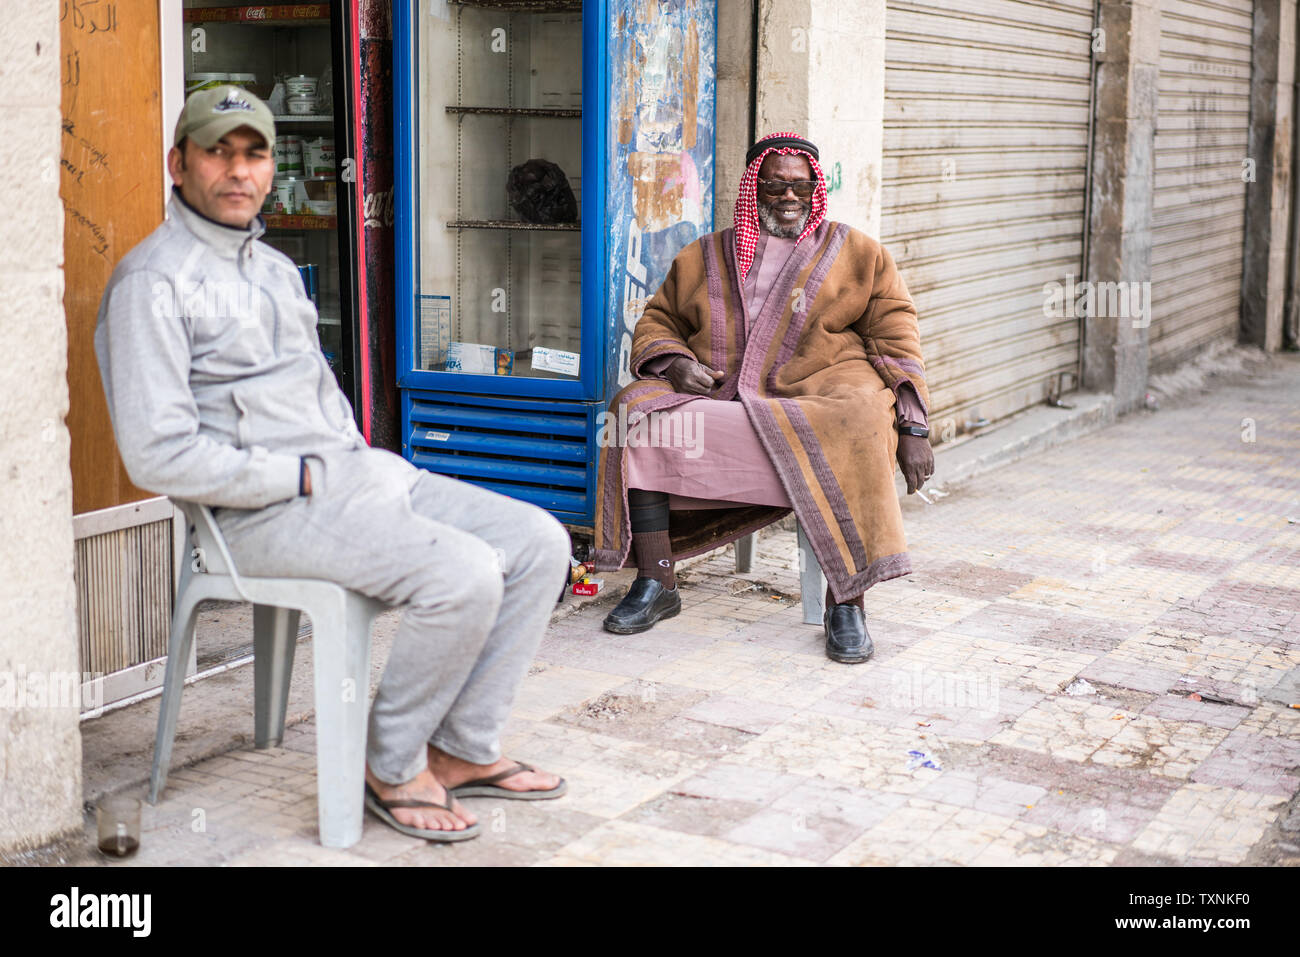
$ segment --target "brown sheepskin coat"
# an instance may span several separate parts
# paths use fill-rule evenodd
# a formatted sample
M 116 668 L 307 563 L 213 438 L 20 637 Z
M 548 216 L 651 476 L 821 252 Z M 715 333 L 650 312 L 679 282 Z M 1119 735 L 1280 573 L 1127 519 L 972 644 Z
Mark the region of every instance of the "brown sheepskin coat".
M 735 265 L 733 228 L 709 234 L 681 250 L 636 327 L 629 365 L 636 376 L 651 358 L 672 354 L 689 356 L 727 375 L 710 398 L 741 401 L 781 480 L 837 601 L 848 600 L 876 583 L 911 572 L 894 480 L 896 437 L 893 390 L 910 381 L 927 411 L 929 404 L 914 304 L 891 256 L 878 242 L 842 223 L 826 221 L 795 248 L 758 315 L 750 315 Z M 625 449 L 615 444 L 601 450 L 596 506 L 595 561 L 604 570 L 618 569 L 628 561 L 630 535 L 625 478 Z M 765 506 L 671 513 L 670 535 L 675 558 L 687 557 L 732 541 L 788 514 L 788 509 Z M 624 403 L 628 422 L 697 397 L 675 392 L 664 378 L 643 378 L 622 389 L 610 405 L 615 415 Z

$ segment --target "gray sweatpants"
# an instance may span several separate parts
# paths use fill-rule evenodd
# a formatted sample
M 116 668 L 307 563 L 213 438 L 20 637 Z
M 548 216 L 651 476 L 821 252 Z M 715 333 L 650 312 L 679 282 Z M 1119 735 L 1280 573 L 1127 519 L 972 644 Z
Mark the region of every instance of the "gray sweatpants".
M 467 761 L 486 765 L 500 758 L 499 738 L 519 684 L 536 652 L 567 571 L 569 540 L 563 526 L 542 509 L 417 468 L 390 452 L 365 448 L 309 458 L 313 495 L 253 511 L 223 509 L 215 513 L 239 570 L 244 574 L 326 579 L 391 604 L 407 606 L 371 710 L 367 756 L 370 768 L 380 780 L 395 785 L 410 780 L 427 767 L 426 742 Z

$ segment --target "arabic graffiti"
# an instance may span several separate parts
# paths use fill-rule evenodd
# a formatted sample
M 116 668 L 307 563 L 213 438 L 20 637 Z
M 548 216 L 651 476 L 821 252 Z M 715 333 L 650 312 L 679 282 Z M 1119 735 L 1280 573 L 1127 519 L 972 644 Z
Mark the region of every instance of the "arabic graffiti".
M 63 0 L 59 22 L 70 21 L 73 29 L 89 34 L 117 32 L 117 4 L 98 0 Z
M 77 95 L 79 91 L 81 69 L 79 52 L 74 48 L 64 55 L 61 82 L 63 87 L 67 88 L 67 97 L 66 112 L 75 114 Z

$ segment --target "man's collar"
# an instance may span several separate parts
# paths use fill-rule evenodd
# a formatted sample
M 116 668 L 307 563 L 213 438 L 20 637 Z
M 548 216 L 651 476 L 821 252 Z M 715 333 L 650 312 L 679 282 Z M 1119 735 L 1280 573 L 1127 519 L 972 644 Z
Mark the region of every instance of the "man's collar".
M 172 199 L 169 203 L 169 213 L 206 244 L 215 248 L 219 254 L 229 258 L 236 258 L 244 244 L 260 237 L 265 231 L 265 223 L 260 214 L 255 217 L 250 228 L 242 228 L 229 226 L 205 216 L 185 201 L 179 187 L 173 185 Z

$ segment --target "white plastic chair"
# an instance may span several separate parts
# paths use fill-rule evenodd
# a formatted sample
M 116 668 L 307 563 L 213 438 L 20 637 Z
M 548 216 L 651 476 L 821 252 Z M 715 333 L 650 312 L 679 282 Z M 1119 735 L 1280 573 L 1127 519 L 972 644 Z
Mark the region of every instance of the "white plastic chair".
M 212 599 L 251 602 L 254 606 L 255 746 L 260 749 L 281 744 L 300 613 L 305 611 L 312 621 L 317 747 L 319 841 L 326 847 L 349 847 L 359 840 L 362 832 L 371 626 L 386 605 L 330 582 L 320 580 L 240 576 L 209 507 L 173 499 L 186 516 L 194 551 L 182 570 L 173 614 L 148 801 L 154 805 L 166 784 L 185 676 L 184 664 L 192 652 L 199 603 Z
M 823 625 L 824 597 L 826 586 L 825 577 L 801 525 L 796 521 L 796 530 L 799 559 L 801 598 L 804 624 Z M 751 572 L 757 534 L 752 533 L 735 541 L 735 571 L 741 574 Z

